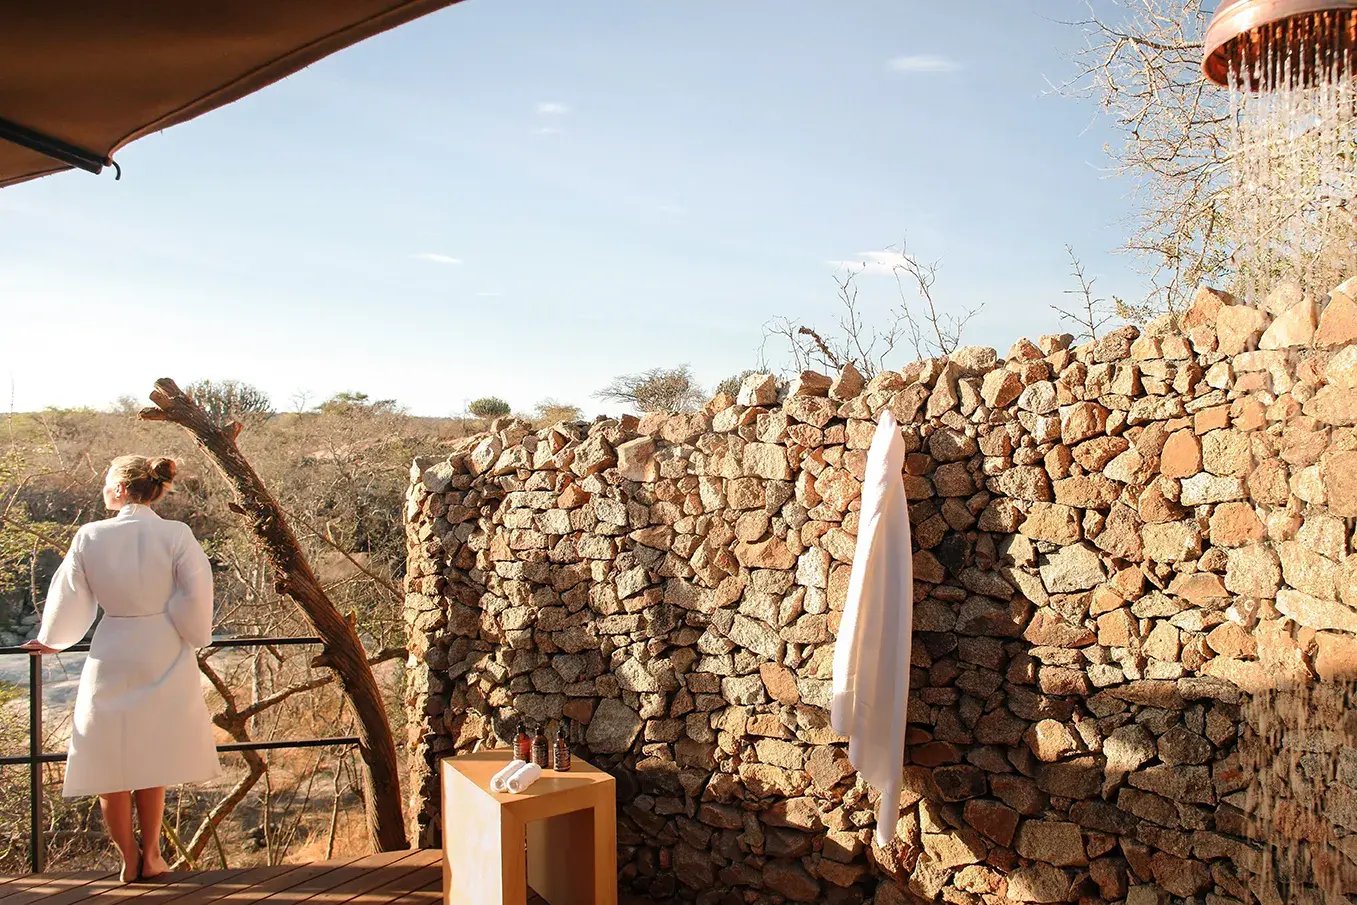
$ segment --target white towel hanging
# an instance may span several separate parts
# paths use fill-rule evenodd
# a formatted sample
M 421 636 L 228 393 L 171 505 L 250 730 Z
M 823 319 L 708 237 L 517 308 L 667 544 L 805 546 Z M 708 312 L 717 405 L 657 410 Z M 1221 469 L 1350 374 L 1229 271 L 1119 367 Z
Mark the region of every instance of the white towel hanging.
M 907 500 L 902 479 L 905 450 L 896 419 L 888 410 L 882 414 L 868 454 L 854 560 L 833 662 L 831 724 L 834 730 L 849 739 L 848 758 L 863 779 L 881 793 L 875 839 L 883 847 L 893 838 L 898 817 L 907 716 L 913 608 L 912 549 Z

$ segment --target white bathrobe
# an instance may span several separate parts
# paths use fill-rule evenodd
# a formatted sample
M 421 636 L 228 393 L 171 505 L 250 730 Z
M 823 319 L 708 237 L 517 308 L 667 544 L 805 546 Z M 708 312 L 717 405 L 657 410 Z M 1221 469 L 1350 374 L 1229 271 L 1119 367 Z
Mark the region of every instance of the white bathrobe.
M 857 543 L 845 607 L 834 652 L 831 715 L 832 729 L 849 739 L 848 758 L 863 779 L 881 793 L 875 840 L 883 847 L 893 838 L 898 817 L 907 716 L 912 625 L 912 550 L 907 501 L 901 476 L 905 452 L 898 425 L 891 412 L 883 412 L 869 451 L 863 488 Z
M 82 526 L 50 586 L 37 640 L 62 650 L 82 640 L 101 608 L 104 614 L 95 631 L 78 687 L 63 793 L 67 797 L 143 789 L 211 779 L 220 774 L 210 718 L 203 696 L 194 650 L 211 642 L 213 591 L 210 564 L 188 525 L 163 519 L 146 505 L 125 505 L 115 517 Z

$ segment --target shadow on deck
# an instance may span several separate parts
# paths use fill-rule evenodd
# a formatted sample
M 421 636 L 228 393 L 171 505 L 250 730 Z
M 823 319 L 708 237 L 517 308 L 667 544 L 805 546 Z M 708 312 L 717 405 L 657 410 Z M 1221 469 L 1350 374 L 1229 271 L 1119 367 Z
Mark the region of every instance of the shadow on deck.
M 133 905 L 208 905 L 245 905 L 251 903 L 326 905 L 438 905 L 442 900 L 442 876 L 438 850 L 405 850 L 323 863 L 174 873 L 150 881 L 122 885 L 114 874 L 94 871 L 29 875 L 0 879 L 0 905 L 111 905 L 117 901 Z
M 390 905 L 442 905 L 441 851 L 427 849 L 384 853 L 322 863 L 190 872 L 179 871 L 153 881 L 121 884 L 114 873 L 93 871 L 0 877 L 0 905 L 206 905 Z M 621 905 L 647 905 L 651 903 L 623 896 Z M 527 905 L 547 905 L 541 898 L 531 894 Z

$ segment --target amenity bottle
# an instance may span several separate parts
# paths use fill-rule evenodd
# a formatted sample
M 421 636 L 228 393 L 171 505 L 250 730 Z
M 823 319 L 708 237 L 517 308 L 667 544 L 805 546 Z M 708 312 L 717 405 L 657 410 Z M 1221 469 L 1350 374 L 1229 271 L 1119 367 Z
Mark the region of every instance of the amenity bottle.
M 532 738 L 528 735 L 524 722 L 519 722 L 517 732 L 515 739 L 515 755 L 516 759 L 526 762 L 530 762 L 532 757 Z
M 538 724 L 535 735 L 532 740 L 531 751 L 531 762 L 547 770 L 551 765 L 548 741 L 542 724 Z
M 557 772 L 568 772 L 571 768 L 571 755 L 568 743 L 569 721 L 563 718 L 556 728 L 553 749 L 552 765 Z

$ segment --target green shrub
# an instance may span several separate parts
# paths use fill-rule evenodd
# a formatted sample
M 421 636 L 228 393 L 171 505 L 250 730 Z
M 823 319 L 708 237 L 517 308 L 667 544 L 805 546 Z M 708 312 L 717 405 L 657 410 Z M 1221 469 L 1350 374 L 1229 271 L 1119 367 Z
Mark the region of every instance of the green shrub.
M 511 411 L 511 407 L 508 402 L 498 397 L 489 396 L 473 400 L 468 406 L 468 410 L 471 415 L 481 418 L 493 418 L 508 415 Z

